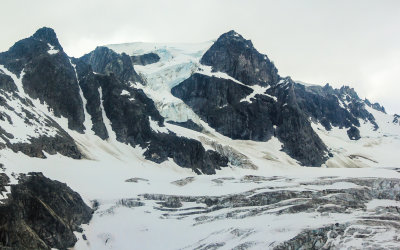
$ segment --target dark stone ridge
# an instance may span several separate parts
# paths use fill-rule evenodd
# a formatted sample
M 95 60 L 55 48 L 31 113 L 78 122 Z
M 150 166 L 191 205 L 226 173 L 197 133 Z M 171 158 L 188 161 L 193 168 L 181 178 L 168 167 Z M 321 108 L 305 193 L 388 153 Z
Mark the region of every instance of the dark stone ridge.
M 97 79 L 102 91 L 103 105 L 108 118 L 111 121 L 113 130 L 116 134 L 117 140 L 134 145 L 140 145 L 145 147 L 147 142 L 151 139 L 153 133 L 150 126 L 149 117 L 163 127 L 163 117 L 158 112 L 152 100 L 147 97 L 142 90 L 128 88 L 125 84 L 121 82 L 113 75 L 109 76 L 103 75 L 96 75 L 96 79 Z M 130 95 L 121 95 L 123 90 L 127 91 Z M 129 99 L 133 97 L 133 101 Z
M 133 146 L 139 145 L 143 148 L 147 148 L 145 155 L 146 159 L 159 163 L 166 161 L 169 158 L 173 159 L 179 166 L 192 169 L 197 173 L 214 174 L 216 169 L 227 166 L 227 159 L 220 155 L 216 156 L 214 151 L 206 151 L 200 142 L 195 140 L 177 136 L 173 133 L 166 134 L 153 131 L 150 125 L 150 118 L 157 123 L 159 127 L 164 127 L 164 119 L 159 113 L 155 106 L 153 101 L 146 96 L 142 90 L 128 87 L 127 83 L 123 81 L 124 77 L 120 77 L 115 73 L 107 74 L 106 67 L 103 67 L 99 73 L 94 75 L 95 84 L 93 81 L 93 88 L 97 89 L 101 86 L 103 106 L 108 118 L 112 124 L 112 128 L 116 135 L 118 141 L 129 144 Z M 102 52 L 106 54 L 113 53 L 113 51 L 105 49 L 106 50 L 98 50 L 95 54 L 97 58 L 105 58 L 100 53 Z M 81 62 L 84 62 L 88 58 L 86 54 Z M 84 87 L 82 87 L 85 96 L 87 95 Z M 122 91 L 129 94 L 125 95 L 121 95 Z M 82 70 L 78 68 L 78 74 Z M 83 74 L 80 78 L 84 78 Z M 90 101 L 88 98 L 88 105 Z
M 394 114 L 393 119 L 393 123 L 398 124 L 400 125 L 400 115 L 396 114 Z
M 168 197 L 165 201 L 161 203 L 164 207 L 171 208 L 178 208 L 182 207 L 182 204 L 179 198 L 180 197 Z
M 346 128 L 355 127 L 359 127 L 360 125 L 359 119 L 370 122 L 374 125 L 375 129 L 378 129 L 378 125 L 376 124 L 375 119 L 365 108 L 364 101 L 359 98 L 354 89 L 347 86 L 344 86 L 339 89 L 333 89 L 328 83 L 324 86 L 306 86 L 296 83 L 295 88 L 296 100 L 301 110 L 314 120 L 320 122 L 328 131 L 333 127 Z
M 385 108 L 383 106 L 378 103 L 372 103 L 367 99 L 364 100 L 365 104 L 374 109 L 378 111 L 380 111 L 386 114 Z
M 299 234 L 295 237 L 273 248 L 275 250 L 298 249 L 329 249 L 331 248 L 324 245 L 327 243 L 328 237 L 334 239 L 338 237 L 342 237 L 346 229 L 349 225 L 349 223 L 343 224 L 338 224 L 336 225 L 332 225 L 316 229 L 310 230 L 305 230 Z
M 99 89 L 101 85 L 99 81 L 99 77 L 94 74 L 90 65 L 87 64 L 81 60 L 73 58 L 75 59 L 71 59 L 76 66 L 77 75 L 78 73 L 79 84 L 82 90 L 83 95 L 86 100 L 86 109 L 91 118 L 92 123 L 93 125 L 91 129 L 98 136 L 103 140 L 108 138 L 109 136 L 107 131 L 103 120 L 103 116 L 101 108 L 101 103 Z M 85 128 L 88 130 L 89 128 Z
M 76 79 L 74 70 L 68 58 L 65 54 L 53 55 L 46 54 L 35 58 L 30 63 L 26 65 L 24 70 L 25 74 L 23 80 L 23 85 L 26 92 L 31 98 L 35 99 L 37 98 L 46 103 L 53 109 L 56 116 L 63 116 L 67 118 L 69 128 L 83 133 L 83 125 L 84 117 L 82 100 L 80 99 L 78 83 Z
M 6 68 L 18 76 L 19 76 L 24 67 L 24 65 L 35 57 L 47 52 L 50 48 L 48 45 L 48 43 L 55 47 L 55 49 L 60 50 L 63 54 L 63 49 L 59 43 L 56 35 L 54 31 L 50 28 L 45 27 L 38 30 L 35 34 L 28 38 L 23 39 L 17 42 L 6 52 L 0 53 L 0 64 L 5 65 Z
M 165 161 L 169 158 L 173 159 L 175 163 L 182 167 L 191 169 L 198 174 L 216 174 L 216 169 L 220 169 L 227 166 L 228 160 L 226 157 L 214 151 L 208 150 L 206 152 L 200 141 L 183 137 L 179 137 L 174 134 L 165 134 L 161 133 L 154 136 L 152 141 L 149 145 L 147 150 L 144 154 L 147 159 L 159 163 Z
M 64 134 L 60 135 L 56 135 L 55 137 L 43 136 L 36 138 L 29 138 L 30 143 L 16 143 L 6 145 L 10 148 L 15 152 L 21 152 L 29 156 L 39 158 L 46 158 L 44 152 L 53 155 L 59 153 L 62 155 L 70 157 L 74 159 L 80 159 L 84 157 L 78 148 L 74 140 L 68 134 Z
M 5 188 L 8 184 L 10 180 L 8 176 L 4 173 L 0 173 L 0 193 L 6 192 L 8 190 Z M 0 164 L 0 168 L 3 168 L 4 167 L 3 164 Z
M 190 119 L 184 122 L 167 121 L 166 122 L 171 124 L 179 126 L 193 130 L 198 132 L 202 132 L 203 131 L 203 127 L 194 122 Z
M 24 108 L 22 113 L 16 113 L 16 115 L 24 118 L 26 126 L 32 126 L 33 121 L 34 122 L 38 123 L 38 119 L 42 119 L 42 126 L 56 130 L 57 134 L 54 136 L 49 136 L 45 134 L 39 135 L 34 138 L 29 138 L 29 143 L 25 142 L 14 143 L 9 140 L 14 138 L 14 135 L 6 131 L 2 128 L 0 128 L 0 138 L 4 141 L 0 144 L 0 148 L 8 147 L 15 152 L 21 151 L 23 153 L 32 157 L 46 158 L 43 151 L 47 152 L 49 154 L 54 154 L 58 153 L 75 159 L 79 159 L 83 157 L 72 137 L 51 118 L 43 114 L 43 115 L 34 114 L 29 110 Z M 4 109 L 13 112 L 14 108 L 8 105 L 8 101 L 15 99 L 27 108 L 33 105 L 29 99 L 23 99 L 14 93 L 12 97 L 5 95 L 0 89 L 0 94 L 3 94 L 4 98 L 0 95 L 0 106 Z M 0 112 L 0 119 L 9 123 L 13 124 L 11 117 L 8 116 L 6 112 Z M 0 78 L 0 85 L 2 83 Z
M 347 130 L 348 137 L 352 140 L 359 140 L 361 138 L 359 129 L 353 126 L 351 127 L 349 127 L 351 128 Z
M 193 74 L 190 78 L 182 82 L 171 90 L 172 94 L 181 99 L 189 106 L 205 121 L 218 132 L 233 139 L 263 141 L 267 141 L 274 135 L 278 137 L 284 144 L 284 149 L 293 157 L 305 165 L 318 166 L 325 161 L 325 157 L 326 147 L 311 127 L 307 118 L 297 105 L 293 88 L 293 84 L 289 84 L 283 88 L 277 89 L 279 87 L 271 89 L 278 95 L 277 103 L 272 97 L 261 95 L 257 95 L 252 99 L 252 103 L 245 101 L 240 101 L 253 92 L 251 88 L 239 84 L 233 81 L 199 74 Z M 275 124 L 278 129 L 273 129 Z
M 112 123 L 112 129 L 118 141 L 135 146 L 147 147 L 146 158 L 159 163 L 172 158 L 177 164 L 187 168 L 192 168 L 195 172 L 211 174 L 217 169 L 227 165 L 226 159 L 214 151 L 206 151 L 199 141 L 176 136 L 174 133 L 164 134 L 158 133 L 151 128 L 149 118 L 160 126 L 164 127 L 164 120 L 156 108 L 153 101 L 146 96 L 143 91 L 132 87 L 132 83 L 143 82 L 134 69 L 131 58 L 125 54 L 118 54 L 108 48 L 100 47 L 79 59 L 69 58 L 63 51 L 53 30 L 44 28 L 37 31 L 33 36 L 18 42 L 8 51 L 0 54 L 0 63 L 4 64 L 6 68 L 18 75 L 23 71 L 24 75 L 22 80 L 24 91 L 33 99 L 38 98 L 41 102 L 45 102 L 54 112 L 56 116 L 62 116 L 68 119 L 69 128 L 81 132 L 91 130 L 102 139 L 106 139 L 110 136 L 104 123 L 102 106 L 107 117 Z M 45 116 L 46 123 L 41 125 L 56 128 L 59 132 L 55 137 L 42 135 L 37 138 L 31 138 L 29 143 L 9 143 L 14 136 L 0 128 L 0 135 L 6 143 L 1 145 L 34 157 L 46 158 L 44 152 L 52 154 L 58 152 L 73 158 L 83 158 L 71 136 L 49 117 Z M 10 77 L 0 72 L 0 91 L 16 92 L 17 88 Z M 92 128 L 85 128 L 83 124 L 85 118 L 80 89 L 86 101 L 86 109 L 90 116 L 93 124 Z M 26 109 L 25 114 L 27 126 L 31 126 L 37 117 Z M 25 99 L 15 95 L 23 105 L 33 106 L 29 98 Z M 0 105 L 12 111 L 5 98 L 0 97 Z M 5 113 L 0 113 L 0 119 L 12 122 L 11 118 Z M 47 53 L 52 46 L 59 51 L 54 53 Z M 147 61 L 155 55 L 142 58 Z
M 4 73 L 1 69 L 0 72 L 0 89 L 8 92 L 12 92 L 17 90 L 17 88 L 13 81 L 11 77 L 5 74 Z
M 250 101 L 242 101 L 252 93 L 252 89 L 231 80 L 212 77 L 196 73 L 172 89 L 172 94 L 181 99 L 196 112 L 199 116 L 220 133 L 233 139 L 268 141 L 272 136 L 276 136 L 283 144 L 283 149 L 291 156 L 299 161 L 304 165 L 319 166 L 326 160 L 327 148 L 312 128 L 310 122 L 320 122 L 328 131 L 333 127 L 346 128 L 351 128 L 351 138 L 358 138 L 357 132 L 360 125 L 359 119 L 371 122 L 378 129 L 375 119 L 365 108 L 366 103 L 360 99 L 354 89 L 345 86 L 339 89 L 334 89 L 330 86 L 307 86 L 296 83 L 289 78 L 280 78 L 272 62 L 265 55 L 259 54 L 250 41 L 246 40 L 234 31 L 230 31 L 219 38 L 204 55 L 201 60 L 202 64 L 212 66 L 213 71 L 220 71 L 225 73 L 247 85 L 256 85 L 268 87 L 263 95 L 254 95 Z
M 66 184 L 51 180 L 45 177 L 40 173 L 30 173 L 20 177 L 19 183 L 15 185 L 11 185 L 11 193 L 5 203 L 0 205 L 0 249 L 49 249 L 53 248 L 62 249 L 73 247 L 77 240 L 73 231 L 81 231 L 80 225 L 89 222 L 92 216 L 92 211 L 83 201 L 79 194 L 70 189 Z
M 56 116 L 63 116 L 67 118 L 69 128 L 83 133 L 83 124 L 84 116 L 82 102 L 79 95 L 79 88 L 73 67 L 70 62 L 69 58 L 63 51 L 53 30 L 48 28 L 42 28 L 32 36 L 16 43 L 6 52 L 0 53 L 0 64 L 2 64 L 9 70 L 20 77 L 22 70 L 24 74 L 22 81 L 24 90 L 32 99 L 39 99 L 42 103 L 45 102 L 53 111 Z M 53 54 L 48 54 L 50 48 L 48 44 L 53 46 L 60 52 Z
M 46 42 L 50 44 L 56 48 L 54 49 L 63 50 L 62 47 L 59 42 L 57 36 L 55 32 L 52 28 L 44 27 L 43 27 L 39 29 L 32 35 L 32 39 L 33 38 L 40 41 Z
M 205 65 L 212 66 L 213 71 L 219 71 L 224 72 L 247 85 L 255 85 L 257 84 L 262 86 L 273 85 L 279 81 L 278 71 L 272 62 L 268 58 L 266 55 L 261 54 L 254 48 L 252 43 L 250 40 L 246 40 L 239 34 L 232 30 L 220 36 L 216 42 L 211 47 L 203 56 L 200 62 Z
M 361 100 L 353 89 L 346 87 L 334 89 L 328 85 L 321 87 L 296 84 L 289 78 L 280 78 L 274 65 L 266 56 L 259 53 L 252 43 L 233 31 L 222 35 L 203 56 L 201 62 L 212 67 L 214 71 L 222 71 L 246 85 L 230 80 L 207 76 L 197 73 L 173 88 L 172 93 L 186 103 L 204 120 L 220 133 L 234 139 L 267 141 L 274 135 L 283 143 L 283 150 L 304 165 L 319 166 L 326 160 L 327 148 L 311 127 L 311 122 L 320 122 L 328 131 L 333 126 L 350 129 L 349 138 L 358 138 L 359 119 L 369 121 L 378 128 L 374 118 L 364 107 L 370 102 Z M 150 53 L 133 59 L 125 54 L 119 54 L 105 47 L 100 47 L 78 59 L 68 57 L 62 49 L 53 30 L 48 28 L 42 28 L 32 36 L 16 43 L 6 52 L 0 53 L 0 63 L 19 76 L 24 71 L 22 82 L 24 90 L 31 98 L 37 98 L 48 105 L 56 115 L 66 117 L 70 128 L 81 132 L 91 130 L 102 139 L 108 139 L 109 135 L 103 120 L 102 105 L 107 117 L 111 122 L 118 141 L 134 146 L 138 145 L 147 149 L 145 156 L 152 161 L 161 162 L 171 158 L 181 166 L 190 168 L 199 173 L 214 173 L 216 169 L 227 165 L 224 157 L 215 152 L 206 151 L 199 141 L 179 137 L 170 131 L 168 134 L 158 133 L 151 128 L 149 118 L 161 127 L 164 127 L 164 120 L 155 107 L 154 102 L 145 95 L 143 91 L 134 87 L 136 83 L 143 83 L 143 79 L 134 71 L 132 60 L 144 64 L 158 60 L 158 55 Z M 74 158 L 82 157 L 72 138 L 53 121 L 49 118 L 48 125 L 55 127 L 61 132 L 55 137 L 41 136 L 27 144 L 8 145 L 7 141 L 14 136 L 0 128 L 0 135 L 6 142 L 6 146 L 36 157 L 44 157 L 43 151 L 50 153 L 59 152 Z M 10 77 L 0 72 L 0 91 L 12 92 L 15 97 L 17 88 Z M 90 116 L 93 124 L 92 128 L 84 128 L 84 100 L 80 99 L 80 89 L 86 101 L 86 109 Z M 251 100 L 246 100 L 253 92 L 252 87 L 256 85 L 266 87 L 265 92 L 252 96 Z M 198 131 L 202 129 L 192 121 L 176 124 Z M 27 126 L 35 116 L 24 110 Z M 11 121 L 10 116 L 5 113 L 0 113 L 0 119 Z M 11 110 L 4 98 L 0 97 L 0 104 Z M 32 106 L 29 100 L 20 98 L 20 102 Z M 57 50 L 55 53 L 48 53 L 50 46 Z M 371 105 L 377 108 L 384 109 L 378 105 Z
M 273 134 L 273 125 L 268 111 L 273 108 L 271 104 L 274 100 L 267 98 L 263 98 L 262 100 L 258 100 L 251 104 L 239 101 L 252 93 L 252 89 L 234 82 L 230 80 L 212 77 L 196 73 L 171 90 L 172 94 L 181 99 L 189 106 L 206 122 L 220 133 L 234 139 L 252 140 L 263 141 L 268 140 Z
M 155 63 L 159 61 L 160 59 L 160 57 L 155 53 L 150 52 L 152 53 L 142 54 L 144 55 L 131 56 L 132 61 L 133 65 L 140 65 L 144 66 L 146 65 Z
M 82 60 L 86 63 L 92 66 L 93 71 L 109 75 L 110 74 L 114 74 L 117 78 L 123 82 L 129 82 L 127 81 L 136 82 L 143 82 L 139 76 L 135 71 L 133 67 L 131 58 L 127 55 L 125 53 L 119 54 L 110 49 L 106 47 L 97 47 L 95 50 L 87 54 L 80 58 Z

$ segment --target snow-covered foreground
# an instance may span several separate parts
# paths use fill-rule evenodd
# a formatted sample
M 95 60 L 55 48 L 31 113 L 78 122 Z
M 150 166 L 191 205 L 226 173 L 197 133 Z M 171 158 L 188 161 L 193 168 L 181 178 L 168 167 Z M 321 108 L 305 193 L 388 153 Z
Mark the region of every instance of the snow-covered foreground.
M 92 135 L 83 135 L 71 131 L 82 151 L 87 153 L 88 160 L 75 160 L 59 155 L 48 155 L 46 159 L 31 158 L 25 155 L 5 150 L 0 151 L 6 174 L 40 171 L 50 178 L 65 182 L 82 196 L 88 204 L 96 204 L 97 209 L 89 225 L 84 225 L 84 232 L 77 234 L 79 239 L 74 249 L 180 249 L 209 248 L 231 249 L 238 246 L 256 249 L 277 247 L 307 229 L 319 229 L 337 224 L 333 230 L 343 236 L 330 240 L 336 246 L 354 246 L 361 249 L 366 242 L 389 247 L 398 242 L 399 231 L 395 217 L 400 205 L 398 201 L 400 190 L 400 174 L 397 169 L 390 169 L 380 165 L 366 168 L 307 168 L 288 163 L 285 155 L 271 155 L 278 143 L 273 140 L 265 143 L 234 141 L 216 134 L 207 135 L 169 124 L 167 128 L 186 136 L 194 137 L 199 136 L 227 144 L 247 155 L 258 169 L 251 169 L 232 166 L 219 171 L 214 176 L 196 175 L 190 170 L 181 168 L 171 161 L 159 165 L 143 159 L 141 148 L 133 148 L 115 141 L 103 141 Z M 380 196 L 373 191 L 392 194 L 392 197 Z M 384 215 L 386 219 L 375 219 Z M 392 167 L 398 165 L 394 161 Z
M 171 160 L 159 164 L 143 159 L 143 148 L 134 148 L 117 141 L 101 102 L 100 107 L 110 139 L 103 141 L 88 130 L 83 134 L 69 130 L 66 119 L 55 117 L 45 105 L 33 100 L 33 110 L 39 110 L 38 117 L 48 115 L 73 137 L 86 159 L 76 160 L 60 155 L 46 155 L 47 159 L 32 158 L 6 149 L 0 150 L 0 163 L 4 164 L 4 171 L 15 184 L 18 173 L 43 172 L 45 176 L 65 183 L 82 196 L 85 201 L 96 209 L 90 225 L 83 225 L 83 233 L 76 233 L 79 239 L 74 249 L 263 249 L 296 247 L 299 243 L 336 248 L 354 247 L 358 249 L 373 248 L 400 248 L 400 154 L 400 126 L 392 122 L 392 116 L 367 108 L 376 119 L 380 129 L 373 131 L 372 124 L 360 121 L 361 140 L 355 141 L 349 140 L 345 129 L 334 128 L 328 132 L 319 124 L 313 124 L 313 128 L 334 155 L 320 168 L 303 167 L 281 150 L 282 144 L 275 136 L 266 142 L 232 140 L 216 132 L 179 99 L 172 96 L 170 89 L 195 71 L 227 79 L 228 75 L 199 66 L 199 59 L 212 43 L 194 45 L 180 45 L 132 44 L 109 46 L 119 52 L 126 52 L 132 56 L 155 51 L 162 59 L 154 64 L 134 67 L 146 80 L 146 85 L 131 83 L 133 87 L 140 88 L 154 100 L 160 113 L 168 120 L 183 121 L 190 119 L 202 127 L 204 131 L 198 132 L 167 123 L 161 128 L 149 118 L 152 129 L 161 132 L 172 131 L 178 135 L 199 140 L 206 149 L 212 149 L 229 158 L 230 165 L 212 176 L 197 175 L 189 169 L 181 168 Z M 51 136 L 54 131 L 19 130 L 21 126 L 10 128 L 21 142 L 40 132 Z M 21 106 L 19 98 L 8 97 L 7 100 L 16 102 L 14 108 Z M 85 127 L 92 127 L 85 109 Z M 254 94 L 264 93 L 265 89 L 253 87 Z M 252 95 L 242 100 L 250 102 Z M 15 75 L 14 82 L 20 82 Z

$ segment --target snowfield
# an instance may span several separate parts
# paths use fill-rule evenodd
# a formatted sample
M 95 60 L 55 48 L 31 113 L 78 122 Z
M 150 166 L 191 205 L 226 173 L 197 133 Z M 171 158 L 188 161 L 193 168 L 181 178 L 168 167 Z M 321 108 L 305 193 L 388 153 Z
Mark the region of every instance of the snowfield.
M 182 101 L 171 94 L 171 89 L 195 72 L 223 78 L 230 78 L 224 73 L 214 72 L 198 63 L 202 54 L 211 46 L 212 42 L 198 44 L 164 44 L 136 43 L 107 46 L 117 52 L 133 55 L 155 52 L 161 57 L 159 62 L 143 66 L 135 66 L 135 70 L 146 80 L 146 84 L 131 83 L 131 87 L 140 88 L 155 101 L 157 108 L 165 119 L 180 122 L 190 119 L 204 128 L 203 132 L 198 132 L 168 123 L 161 127 L 149 117 L 151 128 L 158 133 L 174 132 L 178 135 L 199 140 L 206 149 L 213 149 L 227 156 L 232 163 L 212 176 L 196 175 L 193 171 L 178 166 L 171 160 L 159 164 L 143 159 L 144 148 L 131 146 L 118 142 L 101 102 L 102 114 L 110 139 L 103 141 L 90 130 L 93 125 L 85 107 L 84 111 L 86 134 L 81 134 L 69 129 L 65 118 L 55 117 L 44 104 L 32 99 L 32 112 L 36 114 L 40 122 L 29 127 L 21 125 L 20 108 L 21 98 L 27 98 L 23 92 L 21 80 L 1 66 L 0 70 L 12 77 L 20 90 L 20 98 L 2 95 L 15 110 L 5 110 L 16 126 L 5 129 L 13 132 L 16 141 L 24 141 L 39 134 L 53 135 L 58 131 L 44 130 L 46 115 L 54 120 L 73 137 L 86 159 L 76 160 L 58 154 L 52 155 L 46 154 L 47 159 L 32 158 L 8 149 L 0 150 L 0 157 L 5 172 L 15 184 L 18 173 L 41 172 L 46 176 L 65 183 L 82 196 L 86 203 L 96 208 L 92 221 L 83 227 L 83 233 L 76 233 L 78 241 L 74 249 L 283 249 L 296 246 L 300 240 L 315 239 L 318 232 L 328 232 L 328 237 L 324 242 L 317 240 L 316 246 L 337 249 L 400 248 L 400 126 L 393 123 L 393 116 L 368 108 L 375 117 L 380 128 L 375 132 L 369 122 L 360 121 L 361 140 L 355 141 L 349 140 L 345 129 L 334 128 L 327 132 L 321 124 L 313 123 L 313 128 L 334 154 L 321 168 L 302 167 L 281 149 L 283 144 L 275 137 L 266 142 L 233 140 L 218 133 L 202 120 Z M 242 101 L 251 102 L 251 97 L 265 92 L 266 88 L 253 86 L 253 93 Z M 49 53 L 58 53 L 50 46 Z M 1 120 L 0 127 L 7 125 Z M 120 95 L 130 95 L 127 91 Z

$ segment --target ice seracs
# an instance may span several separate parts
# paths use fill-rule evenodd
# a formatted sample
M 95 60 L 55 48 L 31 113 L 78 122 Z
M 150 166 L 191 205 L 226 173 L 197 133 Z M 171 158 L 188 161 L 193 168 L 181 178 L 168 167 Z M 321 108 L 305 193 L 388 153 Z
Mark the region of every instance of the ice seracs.
M 249 84 L 203 64 L 199 60 L 210 46 L 212 42 L 199 44 L 168 44 L 138 43 L 108 46 L 119 53 L 125 52 L 130 56 L 153 52 L 160 56 L 159 62 L 133 66 L 143 79 L 122 82 L 104 72 L 95 74 L 71 58 L 71 82 L 79 84 L 75 96 L 83 103 L 84 131 L 78 131 L 68 127 L 67 118 L 56 114 L 46 103 L 30 97 L 23 89 L 24 69 L 19 77 L 0 64 L 0 75 L 12 79 L 16 90 L 0 90 L 0 127 L 10 135 L 1 134 L 0 142 L 6 146 L 0 150 L 0 158 L 5 167 L 0 170 L 10 176 L 12 183 L 16 182 L 19 173 L 38 171 L 53 179 L 67 183 L 82 196 L 87 204 L 96 204 L 93 220 L 75 235 L 79 239 L 74 249 L 132 249 L 192 249 L 196 248 L 247 249 L 330 247 L 362 249 L 366 244 L 374 248 L 396 248 L 400 231 L 395 223 L 398 219 L 400 183 L 399 157 L 400 139 L 400 125 L 393 123 L 396 117 L 369 107 L 357 110 L 373 115 L 379 129 L 369 120 L 351 114 L 358 123 L 361 137 L 358 141 L 350 140 L 345 125 L 324 126 L 321 120 L 330 114 L 322 112 L 314 117 L 305 112 L 299 115 L 308 115 L 302 122 L 310 125 L 329 150 L 325 156 L 330 158 L 319 168 L 304 167 L 287 152 L 284 142 L 277 135 L 281 127 L 299 123 L 295 116 L 286 124 L 271 123 L 270 137 L 265 141 L 233 139 L 220 133 L 203 120 L 184 102 L 171 94 L 171 89 L 193 75 L 212 78 L 229 87 L 235 86 L 242 91 L 234 104 L 246 106 L 238 112 L 249 125 L 247 114 L 258 111 L 260 99 L 266 100 L 263 104 L 270 104 L 274 112 L 283 112 L 277 120 L 293 115 L 290 109 L 296 110 L 311 104 L 307 101 L 294 106 L 287 97 L 296 86 L 305 89 L 297 97 L 307 99 L 311 90 L 322 91 L 314 86 L 297 85 L 288 78 L 282 78 L 270 84 Z M 28 143 L 37 135 L 55 136 L 62 130 L 76 142 L 83 156 L 79 161 L 56 153 L 43 152 L 45 159 L 30 157 L 7 146 L 7 141 L 14 143 Z M 183 167 L 191 164 L 197 154 L 207 155 L 194 164 L 200 164 L 220 155 L 221 161 L 227 159 L 227 166 L 216 170 L 216 175 L 197 175 L 192 169 Z M 362 105 L 348 89 L 341 95 L 332 95 L 332 105 L 350 112 L 351 105 Z M 109 138 L 104 140 L 92 132 L 96 120 L 102 120 Z M 128 119 L 129 126 L 114 117 L 125 107 L 127 111 L 118 114 L 125 118 L 127 113 L 142 112 L 138 119 Z M 184 122 L 189 120 L 198 125 L 199 129 L 191 129 L 189 124 L 163 122 L 161 115 L 168 121 Z M 130 130 L 140 118 L 144 121 L 137 126 L 140 135 L 135 138 Z M 224 101 L 217 111 L 238 108 Z M 318 110 L 325 99 L 316 99 L 316 106 L 310 106 L 312 111 Z M 151 135 L 140 145 L 133 144 L 146 133 Z M 159 163 L 148 160 L 164 154 L 166 160 Z M 226 119 L 226 125 L 232 126 L 239 121 Z M 156 150 L 149 155 L 145 154 L 152 145 Z M 90 72 L 79 79 L 78 74 L 86 70 Z M 46 58 L 57 58 L 47 54 L 52 52 L 43 51 Z M 183 158 L 187 151 L 194 151 L 192 155 Z M 167 151 L 170 141 L 173 151 Z M 87 91 L 85 87 L 92 87 L 94 91 Z M 156 144 L 164 139 L 167 144 Z M 236 40 L 240 35 L 232 33 Z M 92 82 L 83 81 L 92 77 Z M 261 55 L 262 60 L 267 60 L 266 56 Z M 113 67 L 120 69 L 117 62 Z M 225 88 L 223 94 L 231 89 Z
M 212 42 L 188 44 L 159 43 L 138 43 L 122 44 L 106 45 L 111 49 L 119 53 L 123 52 L 133 56 L 149 53 L 156 53 L 160 58 L 158 62 L 144 66 L 140 65 L 134 65 L 134 69 L 145 79 L 145 85 L 138 83 L 132 83 L 134 87 L 142 89 L 155 103 L 158 110 L 165 119 L 180 122 L 191 120 L 198 123 L 199 119 L 197 115 L 179 99 L 175 97 L 171 94 L 171 88 L 188 78 L 194 72 L 199 68 L 199 60 L 206 50 L 211 46 Z

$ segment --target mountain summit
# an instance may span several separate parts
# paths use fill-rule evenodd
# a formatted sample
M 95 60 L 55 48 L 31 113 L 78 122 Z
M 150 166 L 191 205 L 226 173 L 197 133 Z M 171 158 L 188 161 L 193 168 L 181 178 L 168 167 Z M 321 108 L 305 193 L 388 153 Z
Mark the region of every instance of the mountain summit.
M 43 27 L 39 29 L 32 35 L 32 38 L 45 42 L 46 42 L 51 45 L 58 49 L 61 49 L 62 51 L 62 48 L 58 40 L 57 36 L 55 32 L 52 28 L 44 27 Z
M 232 30 L 220 36 L 216 42 L 211 47 L 203 56 L 200 61 L 204 65 L 212 66 L 213 71 L 221 71 L 242 82 L 247 85 L 258 85 L 262 86 L 273 85 L 277 83 L 279 79 L 278 71 L 273 63 L 269 60 L 267 56 L 261 54 L 254 48 L 252 43 L 250 40 L 246 40 L 239 34 Z
M 360 246 L 359 239 L 374 248 L 397 248 L 400 231 L 396 223 L 400 218 L 397 210 L 400 190 L 399 156 L 400 140 L 399 116 L 387 114 L 382 106 L 360 98 L 354 89 L 348 86 L 336 89 L 328 84 L 324 86 L 305 85 L 282 76 L 268 56 L 259 53 L 250 40 L 233 31 L 222 34 L 214 43 L 186 44 L 132 43 L 100 46 L 80 58 L 68 57 L 51 28 L 41 28 L 32 36 L 17 42 L 8 51 L 0 53 L 0 219 L 0 248 L 48 249 L 52 248 L 97 249 L 130 249 L 134 246 L 140 249 L 231 249 L 344 248 Z M 62 183 L 68 183 L 75 192 Z

